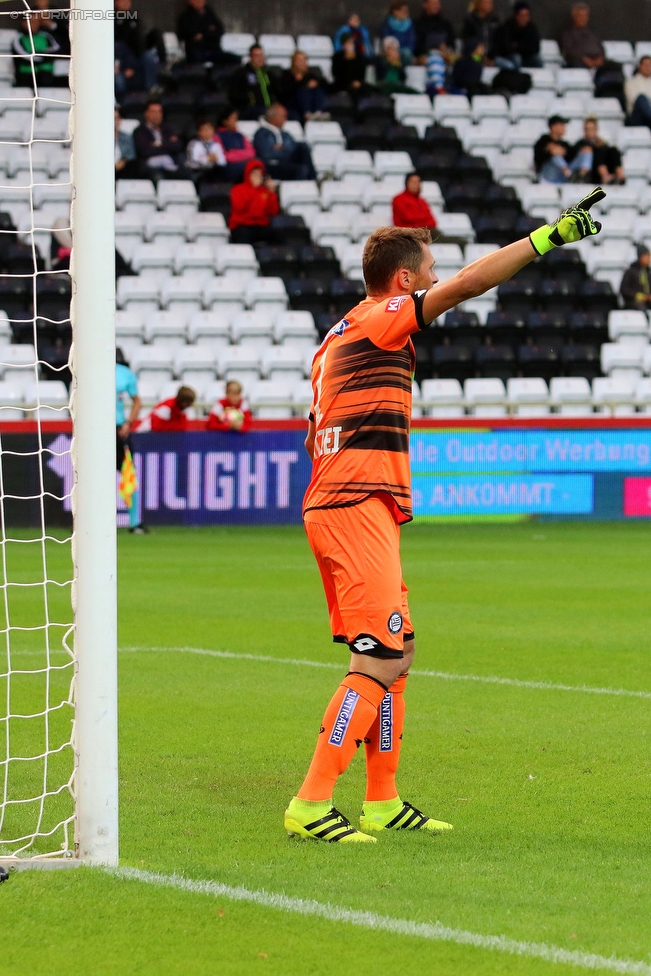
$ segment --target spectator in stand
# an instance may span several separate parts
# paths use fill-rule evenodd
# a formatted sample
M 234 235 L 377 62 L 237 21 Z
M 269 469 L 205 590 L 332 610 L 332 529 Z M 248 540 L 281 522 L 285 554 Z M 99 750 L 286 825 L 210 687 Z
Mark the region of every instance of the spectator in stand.
M 243 182 L 233 186 L 230 193 L 231 213 L 229 220 L 229 227 L 231 231 L 231 244 L 252 244 L 260 242 L 270 242 L 273 238 L 273 233 L 270 227 L 270 218 L 279 213 L 279 204 L 274 181 L 266 176 L 264 164 L 259 159 L 253 159 L 246 164 Z
M 127 450 L 133 455 L 133 451 L 130 435 L 139 413 L 141 406 L 141 400 L 138 394 L 137 378 L 128 366 L 121 349 L 117 347 L 116 352 L 116 468 L 118 472 L 122 470 Z M 131 496 L 131 505 L 129 509 L 130 530 L 132 534 L 145 534 L 148 530 L 139 522 L 138 513 L 138 489 Z M 125 398 L 130 399 L 131 405 L 128 419 L 125 410 Z
M 254 137 L 254 147 L 257 155 L 265 164 L 267 170 L 272 178 L 282 180 L 315 180 L 316 176 L 309 147 L 303 142 L 296 142 L 288 132 L 282 130 L 287 120 L 287 110 L 282 104 L 276 103 L 268 109 Z
M 229 106 L 223 110 L 218 120 L 217 137 L 223 148 L 226 160 L 226 174 L 229 181 L 238 182 L 243 179 L 246 163 L 255 157 L 255 149 L 251 143 L 237 128 L 239 119 L 237 111 Z
M 384 41 L 388 37 L 397 38 L 401 61 L 403 66 L 412 64 L 416 42 L 416 31 L 410 16 L 408 3 L 403 0 L 393 0 L 386 18 L 380 25 L 378 32 L 380 39 Z
M 260 45 L 255 44 L 251 46 L 249 53 L 249 62 L 234 72 L 230 78 L 229 87 L 229 95 L 231 103 L 238 109 L 240 116 L 244 119 L 258 119 L 271 105 L 279 100 L 277 75 L 266 68 L 264 51 Z
M 182 432 L 188 429 L 189 412 L 195 402 L 196 394 L 192 388 L 182 385 L 175 396 L 163 401 L 157 405 L 151 413 L 149 419 L 152 432 Z
M 114 40 L 116 44 L 124 45 L 131 53 L 137 64 L 137 87 L 149 90 L 157 85 L 160 65 L 165 63 L 166 56 L 162 33 L 158 30 L 150 31 L 146 37 L 139 19 L 135 14 L 131 14 L 132 8 L 132 0 L 114 0 L 115 15 L 114 28 Z
M 561 51 L 567 67 L 585 67 L 591 69 L 598 69 L 604 65 L 605 55 L 605 50 L 600 37 L 589 25 L 590 8 L 586 2 L 578 2 L 573 4 L 571 11 L 572 25 L 565 30 L 561 37 Z
M 447 77 L 448 63 L 450 59 L 450 52 L 443 42 L 439 48 L 430 50 L 426 59 L 426 92 L 430 97 L 434 97 L 438 94 L 444 94 L 447 90 Z
M 353 95 L 358 95 L 364 90 L 366 69 L 369 62 L 365 55 L 360 54 L 353 34 L 349 32 L 341 35 L 341 48 L 334 53 L 332 61 L 333 88 L 334 92 L 346 91 Z
M 402 61 L 399 42 L 395 37 L 387 36 L 382 41 L 383 52 L 376 64 L 376 71 L 379 90 L 386 94 L 403 93 L 416 93 L 405 85 L 406 73 Z
M 39 86 L 51 86 L 54 72 L 54 59 L 48 56 L 59 52 L 59 44 L 53 37 L 32 14 L 22 15 L 17 26 L 18 31 L 12 42 L 12 49 L 14 53 L 14 66 L 16 85 L 22 87 L 31 87 L 35 83 Z
M 463 24 L 462 35 L 463 40 L 475 39 L 478 43 L 482 43 L 486 52 L 492 50 L 493 35 L 499 24 L 498 18 L 493 11 L 493 0 L 471 0 L 466 17 Z
M 144 115 L 144 122 L 137 127 L 133 134 L 134 144 L 142 175 L 151 178 L 158 178 L 170 174 L 174 177 L 180 177 L 181 156 L 182 148 L 179 138 L 163 119 L 163 108 L 160 101 L 153 99 L 146 104 Z
M 534 161 L 536 170 L 542 182 L 558 184 L 570 182 L 582 182 L 592 170 L 593 162 L 593 152 L 591 147 L 585 146 L 573 157 L 570 145 L 564 139 L 568 119 L 555 115 L 548 120 L 549 132 L 539 138 L 534 148 Z
M 128 178 L 138 178 L 138 170 L 136 160 L 136 153 L 133 138 L 130 133 L 122 131 L 120 127 L 122 120 L 119 110 L 115 109 L 114 115 L 115 129 L 115 179 Z
M 623 167 L 621 154 L 618 148 L 614 146 L 609 146 L 607 142 L 599 136 L 598 127 L 598 119 L 594 116 L 589 116 L 584 123 L 584 135 L 572 149 L 572 159 L 586 149 L 590 149 L 593 154 L 593 163 L 591 171 L 587 174 L 587 182 L 598 183 L 604 185 L 616 183 L 621 184 L 625 183 L 625 175 Z
M 354 39 L 357 53 L 361 58 L 371 58 L 373 55 L 373 48 L 368 29 L 362 24 L 358 13 L 354 13 L 349 16 L 347 23 L 341 26 L 334 37 L 334 49 L 336 53 L 343 49 L 344 36 L 351 33 Z
M 190 63 L 233 64 L 239 64 L 239 58 L 221 50 L 221 38 L 224 33 L 224 27 L 220 19 L 208 5 L 205 0 L 186 0 L 185 8 L 177 20 L 177 34 L 179 38 L 185 45 L 186 60 Z
M 426 227 L 433 229 L 437 226 L 435 218 L 426 200 L 421 197 L 421 180 L 418 174 L 412 172 L 406 176 L 405 185 L 405 190 L 394 198 L 392 202 L 393 218 L 394 225 L 400 227 Z
M 624 301 L 624 307 L 628 309 L 636 309 L 646 311 L 651 308 L 651 279 L 649 270 L 651 263 L 651 253 L 645 245 L 638 245 L 637 250 L 637 260 L 626 271 L 623 276 L 620 287 L 620 292 Z
M 465 94 L 470 98 L 477 94 L 487 94 L 491 90 L 481 81 L 485 51 L 484 44 L 475 37 L 470 37 L 463 41 L 463 54 L 453 65 L 450 83 L 450 92 L 457 94 Z
M 538 29 L 531 19 L 531 10 L 528 0 L 516 0 L 511 16 L 498 26 L 493 35 L 492 48 L 489 52 L 489 58 L 501 69 L 518 71 L 522 68 L 542 67 L 542 61 L 540 57 L 540 35 Z
M 651 127 L 651 56 L 646 56 L 641 58 L 637 66 L 636 71 L 632 78 L 626 79 L 625 86 L 626 106 L 629 124 L 634 126 L 643 125 Z
M 416 42 L 414 52 L 415 59 L 420 63 L 425 63 L 426 57 L 430 50 L 439 49 L 443 44 L 447 50 L 454 51 L 455 43 L 455 35 L 451 23 L 441 12 L 441 0 L 424 0 L 421 13 L 414 21 L 414 25 L 416 33 Z
M 290 68 L 283 72 L 279 82 L 279 97 L 291 117 L 301 122 L 308 120 L 330 120 L 329 114 L 323 111 L 326 99 L 326 93 L 323 86 L 324 80 L 320 70 L 309 67 L 308 59 L 304 52 L 296 50 L 292 56 Z
M 222 144 L 216 136 L 214 127 L 209 119 L 200 119 L 197 123 L 197 137 L 191 140 L 187 147 L 186 154 L 186 164 L 188 169 L 198 182 L 209 181 L 218 182 L 226 179 L 227 171 L 227 161 Z
M 225 397 L 216 402 L 208 415 L 206 428 L 210 430 L 245 433 L 250 429 L 252 421 L 252 415 L 247 403 L 242 394 L 242 385 L 236 380 L 230 380 L 226 386 Z
M 114 87 L 116 100 L 120 100 L 127 92 L 139 90 L 142 84 L 140 77 L 138 60 L 127 45 L 119 41 L 114 41 Z
M 63 55 L 70 55 L 69 25 L 69 14 L 64 10 L 60 9 L 60 5 L 56 4 L 57 13 L 54 18 L 50 12 L 50 0 L 36 0 L 33 4 L 33 10 L 39 12 L 37 16 L 42 28 L 50 34 L 59 45 L 59 53 Z

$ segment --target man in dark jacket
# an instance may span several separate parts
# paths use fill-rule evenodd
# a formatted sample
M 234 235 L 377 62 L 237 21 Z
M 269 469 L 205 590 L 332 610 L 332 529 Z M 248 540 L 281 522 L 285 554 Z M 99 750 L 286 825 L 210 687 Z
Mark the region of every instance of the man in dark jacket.
M 620 287 L 620 292 L 624 300 L 625 309 L 640 309 L 646 312 L 651 306 L 651 285 L 649 269 L 651 262 L 651 253 L 645 245 L 639 245 L 637 249 L 638 259 L 628 268 L 623 277 Z
M 206 0 L 186 0 L 186 6 L 178 19 L 177 32 L 179 39 L 185 43 L 186 60 L 191 63 L 238 63 L 238 58 L 221 50 L 221 38 L 224 33 L 224 27 L 221 21 L 210 7 L 206 4 Z
M 289 180 L 315 180 L 316 176 L 309 148 L 306 143 L 296 142 L 290 134 L 282 130 L 287 120 L 287 110 L 282 104 L 273 104 L 267 111 L 254 137 L 254 146 L 257 157 L 263 161 L 272 179 Z
M 489 58 L 493 59 L 497 67 L 508 70 L 519 70 L 523 67 L 542 67 L 542 62 L 539 55 L 540 47 L 540 37 L 538 29 L 531 19 L 531 13 L 529 3 L 525 0 L 518 0 L 514 5 L 512 15 L 508 18 L 498 27 L 493 36 L 493 45 L 489 53 Z
M 230 100 L 242 119 L 256 119 L 266 111 L 271 105 L 279 100 L 278 85 L 278 72 L 269 71 L 266 65 L 264 51 L 260 45 L 254 44 L 249 50 L 249 62 L 234 72 L 230 78 L 229 89 Z
M 586 67 L 590 69 L 597 69 L 603 67 L 605 59 L 605 50 L 600 37 L 593 29 L 588 26 L 590 13 L 589 5 L 584 2 L 575 2 L 571 10 L 572 25 L 563 32 L 561 39 L 561 52 L 568 67 Z
M 173 178 L 184 178 L 185 173 L 181 171 L 181 160 L 182 146 L 178 136 L 174 133 L 170 126 L 163 121 L 163 108 L 160 101 L 152 100 L 145 105 L 144 122 L 136 128 L 133 134 L 134 144 L 142 175 L 146 178 L 155 178 L 167 175 Z
M 141 21 L 132 10 L 132 0 L 114 0 L 115 15 L 114 28 L 114 40 L 116 47 L 123 45 L 128 49 L 139 64 L 138 79 L 135 87 L 149 89 L 157 85 L 160 63 L 165 64 L 166 55 L 162 33 L 158 30 L 152 30 L 145 36 Z
M 414 24 L 416 32 L 416 44 L 414 52 L 415 59 L 424 59 L 429 51 L 444 44 L 450 49 L 454 51 L 455 39 L 454 31 L 450 21 L 441 14 L 441 0 L 424 0 L 421 14 L 415 19 Z

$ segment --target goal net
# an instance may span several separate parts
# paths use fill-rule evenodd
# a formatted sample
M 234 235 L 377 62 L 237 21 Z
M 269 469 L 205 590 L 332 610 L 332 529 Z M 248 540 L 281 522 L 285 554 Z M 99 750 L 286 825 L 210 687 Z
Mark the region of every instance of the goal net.
M 112 180 L 112 25 L 106 4 L 75 2 L 70 10 L 32 11 L 24 0 L 24 11 L 0 11 L 0 586 L 2 593 L 0 660 L 0 858 L 56 858 L 111 862 L 117 858 L 114 654 L 114 562 L 115 492 L 114 343 L 111 333 L 112 239 L 104 202 L 94 202 Z M 95 122 L 87 87 L 92 73 L 96 86 Z M 108 475 L 109 495 L 96 482 Z M 91 595 L 103 582 L 109 593 Z M 91 427 L 100 446 L 92 448 Z M 101 47 L 94 69 L 89 62 Z M 109 242 L 95 240 L 103 230 Z M 98 307 L 91 313 L 91 292 Z M 110 384 L 114 416 L 110 420 Z M 67 44 L 69 19 L 72 51 Z

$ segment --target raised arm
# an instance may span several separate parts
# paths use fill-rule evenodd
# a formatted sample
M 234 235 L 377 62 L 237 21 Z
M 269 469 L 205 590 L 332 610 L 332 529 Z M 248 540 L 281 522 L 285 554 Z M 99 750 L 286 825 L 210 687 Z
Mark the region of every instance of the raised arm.
M 471 298 L 477 297 L 511 278 L 518 271 L 536 258 L 559 246 L 575 243 L 583 238 L 596 235 L 601 229 L 601 224 L 593 220 L 589 213 L 590 207 L 606 196 L 605 192 L 600 187 L 594 189 L 574 207 L 563 212 L 555 223 L 538 228 L 530 236 L 487 255 L 469 265 L 448 281 L 437 284 L 427 291 L 423 303 L 423 319 L 428 324 L 446 311 Z

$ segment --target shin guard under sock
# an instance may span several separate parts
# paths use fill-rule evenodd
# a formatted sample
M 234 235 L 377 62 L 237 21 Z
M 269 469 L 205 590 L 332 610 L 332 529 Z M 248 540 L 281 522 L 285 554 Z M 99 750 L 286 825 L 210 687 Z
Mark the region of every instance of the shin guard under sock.
M 398 796 L 395 778 L 399 763 L 405 713 L 404 692 L 408 674 L 399 676 L 384 697 L 377 712 L 377 716 L 367 734 L 365 742 L 367 778 L 366 801 L 381 801 L 392 800 Z
M 372 677 L 354 672 L 346 676 L 327 707 L 313 758 L 305 780 L 297 795 L 300 799 L 317 801 L 331 798 L 337 778 L 344 772 L 377 716 L 378 709 L 386 693 L 386 688 Z

